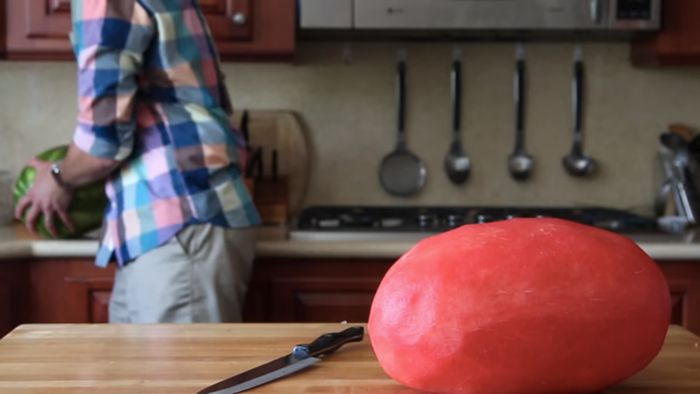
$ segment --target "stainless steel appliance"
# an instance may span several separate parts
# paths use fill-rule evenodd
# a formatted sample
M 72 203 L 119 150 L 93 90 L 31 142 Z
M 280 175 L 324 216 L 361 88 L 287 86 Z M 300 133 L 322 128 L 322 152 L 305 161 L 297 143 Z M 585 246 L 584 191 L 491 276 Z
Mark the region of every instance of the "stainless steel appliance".
M 661 146 L 659 147 L 658 156 L 663 175 L 663 180 L 656 203 L 656 213 L 660 218 L 660 223 L 671 231 L 682 232 L 686 227 L 697 225 L 700 220 L 700 194 L 697 188 L 700 173 L 699 168 L 700 160 L 698 160 L 697 149 L 678 133 L 668 131 L 660 135 Z
M 303 31 L 316 29 L 360 31 L 514 31 L 639 31 L 660 29 L 662 0 L 299 0 L 300 27 Z
M 527 217 L 552 217 L 570 220 L 626 234 L 659 233 L 659 229 L 655 218 L 649 218 L 620 210 L 604 208 L 562 208 L 540 207 L 393 207 L 313 206 L 303 210 L 299 218 L 297 226 L 290 234 L 290 239 L 301 240 L 384 240 L 411 241 L 458 227 L 465 224 L 485 223 L 500 220 Z

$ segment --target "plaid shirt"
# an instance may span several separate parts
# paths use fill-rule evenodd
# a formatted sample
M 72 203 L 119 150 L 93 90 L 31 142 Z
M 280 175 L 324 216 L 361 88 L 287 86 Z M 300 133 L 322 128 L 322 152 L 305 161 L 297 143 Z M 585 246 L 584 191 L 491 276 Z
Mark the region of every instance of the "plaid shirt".
M 71 36 L 78 63 L 79 115 L 73 141 L 78 148 L 94 156 L 123 162 L 119 170 L 107 180 L 106 191 L 109 201 L 100 247 L 96 259 L 97 266 L 105 266 L 115 257 L 121 266 L 168 241 L 186 225 L 206 222 L 231 228 L 246 227 L 260 223 L 260 219 L 241 176 L 245 142 L 240 133 L 231 127 L 231 106 L 220 69 L 218 56 L 205 20 L 196 0 L 72 0 L 73 31 Z

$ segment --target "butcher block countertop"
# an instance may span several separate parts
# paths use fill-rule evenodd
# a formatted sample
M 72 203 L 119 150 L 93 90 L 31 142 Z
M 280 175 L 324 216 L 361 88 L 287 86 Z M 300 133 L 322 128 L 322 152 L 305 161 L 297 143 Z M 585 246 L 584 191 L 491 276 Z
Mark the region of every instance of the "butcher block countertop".
M 0 393 L 25 394 L 78 394 L 82 393 L 121 394 L 151 393 L 192 394 L 212 383 L 288 353 L 295 344 L 309 342 L 324 333 L 343 330 L 349 326 L 340 324 L 242 324 L 141 325 L 22 325 L 0 340 Z M 405 394 L 417 393 L 391 380 L 381 369 L 370 346 L 369 338 L 365 336 L 364 342 L 348 344 L 321 362 L 297 374 L 255 389 L 250 393 L 312 393 L 316 394 L 333 393 Z M 700 394 L 700 338 L 677 326 L 671 326 L 662 352 L 646 369 L 606 393 L 671 394 Z
M 365 241 L 359 240 L 291 240 L 286 238 L 286 228 L 268 228 L 259 228 L 256 256 L 260 257 L 333 258 L 379 258 L 396 259 L 410 249 L 420 239 L 382 240 Z M 94 257 L 98 247 L 97 239 L 59 240 L 44 239 L 32 235 L 22 226 L 16 224 L 9 226 L 0 226 L 0 263 L 3 259 L 69 257 Z M 691 260 L 700 262 L 700 231 L 681 235 L 646 234 L 630 236 L 651 257 L 658 260 Z

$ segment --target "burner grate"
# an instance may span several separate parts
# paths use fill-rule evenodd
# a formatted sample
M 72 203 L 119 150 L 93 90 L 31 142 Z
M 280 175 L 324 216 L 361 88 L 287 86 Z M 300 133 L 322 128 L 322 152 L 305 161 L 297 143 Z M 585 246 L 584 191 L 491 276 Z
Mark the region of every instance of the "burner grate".
M 614 231 L 627 233 L 660 231 L 655 219 L 641 216 L 621 210 L 606 208 L 507 207 L 393 207 L 371 206 L 360 207 L 356 206 L 313 206 L 303 210 L 298 221 L 298 231 L 344 231 L 399 232 L 427 232 L 434 233 L 449 230 L 467 224 L 484 223 L 515 218 L 544 217 L 552 217 L 570 220 Z

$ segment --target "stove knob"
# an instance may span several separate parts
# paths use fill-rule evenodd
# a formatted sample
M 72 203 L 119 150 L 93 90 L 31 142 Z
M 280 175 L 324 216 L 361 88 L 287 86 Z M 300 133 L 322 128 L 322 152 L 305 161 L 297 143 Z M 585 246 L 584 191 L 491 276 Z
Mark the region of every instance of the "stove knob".
M 340 225 L 340 220 L 338 219 L 322 219 L 318 220 L 318 227 L 321 228 L 338 228 Z
M 384 218 L 382 219 L 381 220 L 381 227 L 384 228 L 396 228 L 401 227 L 404 223 L 403 219 L 399 218 Z
M 499 220 L 498 216 L 491 214 L 481 213 L 483 214 L 478 214 L 476 217 L 476 222 L 479 223 L 485 223 L 492 222 L 498 220 Z
M 447 216 L 447 223 L 448 227 L 453 228 L 462 225 L 465 221 L 464 222 L 464 217 L 461 215 L 455 214 L 451 214 Z
M 597 221 L 591 224 L 591 225 L 601 228 L 613 231 L 618 231 L 622 230 L 623 226 L 623 223 L 619 220 L 612 219 L 610 220 Z
M 435 227 L 437 223 L 437 219 L 435 215 L 431 214 L 419 214 L 418 217 L 418 226 L 422 228 L 430 228 Z

